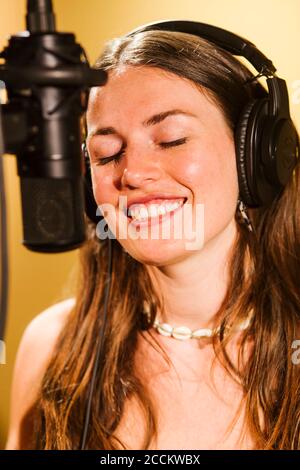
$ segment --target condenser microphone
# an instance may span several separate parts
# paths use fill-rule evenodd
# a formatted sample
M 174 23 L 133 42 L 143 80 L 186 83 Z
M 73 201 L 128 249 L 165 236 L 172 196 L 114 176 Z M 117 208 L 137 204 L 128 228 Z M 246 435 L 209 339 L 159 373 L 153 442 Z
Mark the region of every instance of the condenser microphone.
M 17 154 L 17 170 L 20 177 L 23 229 L 23 244 L 30 250 L 41 252 L 60 252 L 74 249 L 80 246 L 85 239 L 84 162 L 81 150 L 82 138 L 81 117 L 86 108 L 89 87 L 103 85 L 107 79 L 106 72 L 90 68 L 84 51 L 71 33 L 59 33 L 55 31 L 55 19 L 51 0 L 27 0 L 26 32 L 12 37 L 1 55 L 5 60 L 5 66 L 0 69 L 0 77 L 5 83 L 7 89 L 8 103 L 3 106 L 5 152 Z

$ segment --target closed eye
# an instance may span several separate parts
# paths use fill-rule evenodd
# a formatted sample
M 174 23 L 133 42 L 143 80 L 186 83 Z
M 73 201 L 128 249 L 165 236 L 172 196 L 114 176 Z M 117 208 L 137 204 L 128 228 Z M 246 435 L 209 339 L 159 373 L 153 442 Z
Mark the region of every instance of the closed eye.
M 103 157 L 98 159 L 96 165 L 104 165 L 110 162 L 110 161 L 114 161 L 115 164 L 118 164 L 120 161 L 120 159 L 124 152 L 124 148 L 122 148 L 121 151 L 114 155 L 110 157 Z M 186 137 L 174 141 L 168 142 L 161 142 L 159 145 L 163 148 L 168 148 L 178 146 L 183 144 L 186 142 L 187 138 Z

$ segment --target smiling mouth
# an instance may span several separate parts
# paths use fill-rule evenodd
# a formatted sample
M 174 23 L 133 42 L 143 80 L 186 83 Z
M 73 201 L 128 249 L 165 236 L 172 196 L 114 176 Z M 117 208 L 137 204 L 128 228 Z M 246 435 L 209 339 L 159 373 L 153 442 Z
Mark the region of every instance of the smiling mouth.
M 164 209 L 160 209 L 162 213 L 156 213 L 158 212 L 152 213 L 150 208 L 150 215 L 149 213 L 143 217 L 142 214 L 137 217 L 128 214 L 128 210 L 126 210 L 126 214 L 131 223 L 135 225 L 139 225 L 141 224 L 146 225 L 149 223 L 155 223 L 160 222 L 169 215 L 172 216 L 176 212 L 181 209 L 186 202 L 188 198 L 187 197 L 183 198 L 179 198 L 178 200 L 175 199 L 173 203 L 167 203 L 169 204 L 173 204 L 173 209 L 171 206 L 168 210 L 162 203 L 158 204 L 153 203 L 154 206 L 160 206 Z

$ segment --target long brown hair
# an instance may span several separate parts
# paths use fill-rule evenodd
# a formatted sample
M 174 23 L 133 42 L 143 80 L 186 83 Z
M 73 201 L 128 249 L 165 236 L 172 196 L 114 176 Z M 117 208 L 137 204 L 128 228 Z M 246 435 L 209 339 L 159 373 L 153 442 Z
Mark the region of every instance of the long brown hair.
M 213 346 L 216 354 L 229 374 L 242 385 L 245 398 L 245 422 L 258 449 L 300 449 L 300 388 L 299 369 L 291 360 L 291 346 L 299 331 L 300 309 L 300 247 L 299 164 L 282 194 L 267 207 L 247 210 L 255 232 L 249 232 L 236 212 L 237 236 L 229 259 L 231 276 L 226 295 L 217 314 L 224 326 L 241 320 L 253 309 L 254 319 L 250 328 L 243 333 L 239 351 L 241 358 L 248 338 L 253 338 L 254 346 L 244 366 L 233 364 L 226 350 L 231 334 L 214 339 Z M 87 396 L 97 344 L 102 327 L 104 297 L 108 271 L 108 240 L 98 241 L 94 223 L 87 220 L 87 240 L 80 250 L 81 265 L 75 304 L 59 337 L 35 404 L 35 441 L 31 447 L 37 449 L 79 449 Z M 126 400 L 135 396 L 142 408 L 145 421 L 144 441 L 141 448 L 146 449 L 157 435 L 157 412 L 146 383 L 141 380 L 134 365 L 138 334 L 144 335 L 147 329 L 141 311 L 144 299 L 151 305 L 151 322 L 153 322 L 158 308 L 163 309 L 163 301 L 156 293 L 145 266 L 126 254 L 117 240 L 112 239 L 113 257 L 112 276 L 109 300 L 108 319 L 104 333 L 104 353 L 100 362 L 92 404 L 92 409 L 87 448 L 112 450 L 126 447 L 114 434 L 123 413 Z M 242 109 L 251 98 L 267 97 L 265 86 L 255 80 L 244 86 L 244 81 L 254 75 L 238 59 L 207 41 L 189 34 L 176 32 L 149 31 L 130 37 L 117 38 L 108 42 L 96 65 L 106 70 L 116 70 L 124 64 L 135 66 L 155 66 L 192 81 L 216 103 L 222 111 L 229 127 L 233 133 Z M 168 357 L 152 336 L 154 346 L 170 364 Z M 246 258 L 251 269 L 246 272 Z

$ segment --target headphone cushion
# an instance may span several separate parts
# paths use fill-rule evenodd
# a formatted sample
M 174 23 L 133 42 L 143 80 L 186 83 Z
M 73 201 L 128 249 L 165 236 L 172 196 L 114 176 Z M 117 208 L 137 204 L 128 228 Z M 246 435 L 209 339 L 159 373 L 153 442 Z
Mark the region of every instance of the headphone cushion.
M 251 150 L 247 146 L 247 141 L 248 139 L 247 134 L 250 127 L 250 122 L 253 123 L 253 119 L 250 119 L 250 115 L 253 115 L 252 112 L 254 108 L 260 100 L 253 99 L 248 102 L 244 108 L 241 114 L 236 127 L 235 134 L 235 139 L 236 157 L 238 176 L 240 193 L 242 199 L 245 204 L 250 205 L 253 203 L 252 196 L 249 187 L 250 182 L 249 177 L 247 170 L 247 166 L 249 165 L 248 158 L 251 158 Z

